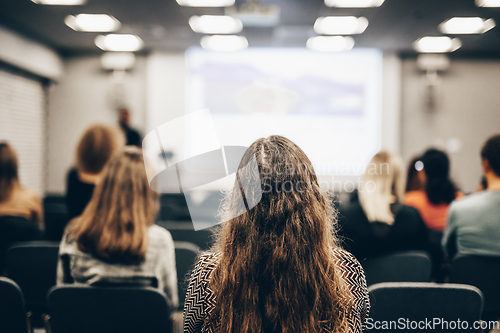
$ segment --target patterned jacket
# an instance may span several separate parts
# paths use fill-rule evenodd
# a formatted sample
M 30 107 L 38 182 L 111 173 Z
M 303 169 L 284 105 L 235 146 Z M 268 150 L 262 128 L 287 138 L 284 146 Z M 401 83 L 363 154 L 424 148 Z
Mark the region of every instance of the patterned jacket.
M 206 254 L 201 257 L 195 266 L 192 273 L 186 296 L 184 308 L 184 333 L 215 333 L 216 329 L 206 322 L 211 312 L 213 311 L 216 300 L 213 292 L 208 286 L 208 282 L 220 259 L 221 254 Z M 357 260 L 349 253 L 341 249 L 335 249 L 334 254 L 336 261 L 338 270 L 346 283 L 353 297 L 354 303 L 353 311 L 347 318 L 351 333 L 361 333 L 365 326 L 370 307 L 367 287 L 363 269 Z M 329 332 L 325 327 L 324 331 Z

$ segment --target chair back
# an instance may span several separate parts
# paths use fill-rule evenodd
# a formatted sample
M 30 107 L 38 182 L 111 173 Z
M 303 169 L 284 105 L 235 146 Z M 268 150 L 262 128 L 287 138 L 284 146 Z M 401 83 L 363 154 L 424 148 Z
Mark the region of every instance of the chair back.
M 7 249 L 13 244 L 17 242 L 29 241 L 41 239 L 42 233 L 37 224 L 23 217 L 13 216 L 0 216 L 0 276 L 4 272 L 5 266 L 5 257 Z
M 453 260 L 451 264 L 450 278 L 450 282 L 472 285 L 480 289 L 484 296 L 484 316 L 486 320 L 492 319 L 500 319 L 500 257 L 490 257 L 458 254 Z
M 23 292 L 26 302 L 27 309 L 33 312 L 33 318 L 38 319 L 46 310 L 46 297 L 48 290 L 56 284 L 57 265 L 59 248 L 59 243 L 40 241 L 34 241 L 32 242 L 17 243 L 7 251 L 6 260 L 7 258 L 6 267 L 7 276 L 18 284 Z
M 368 287 L 370 285 L 385 282 L 430 282 L 432 264 L 429 256 L 426 252 L 420 251 L 409 251 L 405 252 L 401 252 L 380 257 L 368 259 L 362 263 L 365 273 Z
M 19 333 L 29 333 L 29 322 L 25 307 L 23 295 L 21 290 L 15 282 L 5 277 L 0 277 L 0 332 Z
M 375 332 L 408 332 L 416 330 L 450 332 L 458 330 L 462 331 L 479 331 L 480 329 L 474 330 L 474 322 L 480 320 L 483 302 L 481 291 L 472 286 L 453 284 L 416 283 L 381 283 L 369 287 L 371 309 L 369 318 L 367 322 L 367 330 Z M 385 327 L 380 325 L 387 323 Z M 466 324 L 468 329 L 464 329 Z
M 50 318 L 49 323 L 52 333 L 89 333 L 135 333 L 139 332 L 158 333 L 165 333 L 172 332 L 171 310 L 168 305 L 165 294 L 157 289 L 146 287 L 142 288 L 134 287 L 98 287 L 79 285 L 66 285 L 53 287 L 48 295 L 48 302 Z
M 177 274 L 178 287 L 179 301 L 179 306 L 181 310 L 184 306 L 185 296 L 187 289 L 191 272 L 195 264 L 196 259 L 199 253 L 199 248 L 195 244 L 187 242 L 175 242 L 175 254 Z
M 167 229 L 171 233 L 172 237 L 175 242 L 189 242 L 194 244 L 200 248 L 200 250 L 204 251 L 210 249 L 214 241 L 213 236 L 213 231 L 217 226 L 205 229 L 198 230 L 194 230 L 192 223 L 180 222 L 171 222 L 157 221 L 156 224 L 161 226 Z

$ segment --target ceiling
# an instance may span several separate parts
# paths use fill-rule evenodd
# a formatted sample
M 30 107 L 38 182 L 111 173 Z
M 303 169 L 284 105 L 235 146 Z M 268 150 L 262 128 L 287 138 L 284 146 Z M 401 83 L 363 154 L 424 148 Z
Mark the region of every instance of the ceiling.
M 411 45 L 416 39 L 428 35 L 441 35 L 437 28 L 441 22 L 454 16 L 477 16 L 496 19 L 498 26 L 482 35 L 467 35 L 459 36 L 463 44 L 462 48 L 453 53 L 457 56 L 490 56 L 500 58 L 500 8 L 477 8 L 472 0 L 386 0 L 380 8 L 352 9 L 338 9 L 326 7 L 323 0 L 261 0 L 266 4 L 274 4 L 279 6 L 281 10 L 280 24 L 273 28 L 245 28 L 241 34 L 246 36 L 250 46 L 269 46 L 300 47 L 305 46 L 307 38 L 315 35 L 312 27 L 317 17 L 329 15 L 346 15 L 365 16 L 369 21 L 369 26 L 363 34 L 353 36 L 357 47 L 375 47 L 387 51 L 394 51 L 404 55 L 413 55 Z M 0 24 L 55 48 L 63 55 L 79 53 L 100 52 L 93 42 L 98 33 L 75 32 L 64 24 L 64 19 L 68 14 L 91 13 L 101 13 L 113 15 L 122 22 L 121 33 L 131 33 L 139 35 L 145 41 L 145 51 L 163 50 L 181 51 L 190 46 L 199 45 L 201 35 L 192 32 L 188 24 L 189 17 L 193 15 L 208 14 L 223 14 L 223 8 L 192 8 L 179 6 L 175 0 L 89 0 L 85 6 L 49 6 L 37 5 L 29 0 L 0 0 Z M 236 6 L 244 0 L 237 0 Z

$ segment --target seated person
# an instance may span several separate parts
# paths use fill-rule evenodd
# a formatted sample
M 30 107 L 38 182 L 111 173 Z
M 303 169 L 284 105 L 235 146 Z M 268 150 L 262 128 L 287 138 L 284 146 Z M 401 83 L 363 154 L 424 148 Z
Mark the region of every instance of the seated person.
M 105 166 L 119 147 L 118 139 L 116 131 L 109 127 L 101 125 L 94 125 L 87 129 L 79 141 L 76 153 L 76 168 L 72 168 L 68 174 L 67 180 L 66 203 L 68 210 L 69 219 L 79 216 L 83 211 L 90 200 L 95 186 Z
M 444 152 L 434 149 L 429 149 L 424 153 L 420 159 L 423 169 L 417 172 L 424 186 L 424 190 L 416 190 L 407 192 L 402 203 L 416 208 L 422 217 L 428 229 L 435 231 L 443 231 L 446 227 L 448 212 L 450 203 L 456 199 L 462 198 L 463 194 L 457 190 L 453 182 L 450 178 L 450 162 L 448 157 Z
M 427 230 L 421 217 L 415 208 L 403 205 L 400 201 L 404 192 L 404 174 L 402 161 L 398 156 L 385 152 L 379 152 L 372 159 L 368 165 L 363 176 L 360 188 L 358 192 L 359 201 L 341 209 L 339 214 L 340 228 L 339 232 L 342 236 L 348 250 L 360 260 L 407 250 L 420 250 L 425 249 L 427 241 Z
M 33 191 L 25 188 L 19 183 L 18 172 L 18 160 L 14 149 L 7 143 L 0 143 L 0 216 L 11 216 L 22 217 L 32 222 L 37 224 L 41 230 L 44 226 L 43 221 L 42 202 L 39 196 Z
M 114 157 L 105 169 L 102 179 L 97 185 L 91 200 L 82 215 L 72 220 L 67 227 L 60 246 L 57 276 L 57 284 L 70 283 L 74 282 L 92 285 L 101 284 L 137 285 L 157 287 L 165 292 L 172 308 L 176 308 L 178 304 L 177 284 L 174 243 L 170 234 L 166 229 L 153 224 L 158 208 L 158 197 L 149 187 L 141 149 L 128 147 Z
M 481 152 L 482 165 L 483 173 L 487 181 L 487 190 L 469 195 L 460 201 L 455 202 L 451 205 L 449 217 L 448 226 L 444 234 L 442 243 L 445 251 L 451 259 L 457 253 L 488 256 L 500 256 L 500 133 L 488 139 L 484 145 Z
M 194 268 L 187 292 L 184 313 L 184 333 L 204 332 L 349 332 L 360 333 L 365 325 L 369 309 L 369 301 L 363 269 L 352 255 L 340 248 L 332 230 L 336 223 L 330 202 L 320 188 L 312 164 L 302 150 L 290 140 L 280 136 L 271 136 L 254 142 L 242 157 L 234 190 L 230 193 L 224 206 L 227 210 L 222 214 L 230 218 L 224 225 L 211 252 L 202 256 Z M 250 167 L 247 163 L 255 163 L 256 167 Z

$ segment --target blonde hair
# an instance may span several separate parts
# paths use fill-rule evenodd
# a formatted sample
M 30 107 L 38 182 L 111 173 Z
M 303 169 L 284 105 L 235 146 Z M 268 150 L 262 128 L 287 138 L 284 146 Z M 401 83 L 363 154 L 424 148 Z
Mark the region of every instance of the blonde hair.
M 0 202 L 7 200 L 10 196 L 13 190 L 15 185 L 18 181 L 18 161 L 17 156 L 13 148 L 6 142 L 2 142 L 0 145 Z
M 158 208 L 157 194 L 149 188 L 142 152 L 138 147 L 126 147 L 111 160 L 105 169 L 102 180 L 97 184 L 90 202 L 80 217 L 73 220 L 70 227 L 69 236 L 76 240 L 80 250 L 91 254 L 98 258 L 114 262 L 127 263 L 134 263 L 142 261 L 145 257 L 147 248 L 147 229 L 153 224 Z
M 82 136 L 78 144 L 76 154 L 76 164 L 78 171 L 93 174 L 99 174 L 112 157 L 119 147 L 119 142 L 116 131 L 110 127 L 102 125 L 93 125 L 86 130 Z
M 394 215 L 391 210 L 391 203 L 402 201 L 405 187 L 404 180 L 403 163 L 400 156 L 383 151 L 376 154 L 371 160 L 366 169 L 362 179 L 362 185 L 359 190 L 359 195 L 360 203 L 367 217 L 370 222 L 383 222 L 391 225 L 394 221 Z

